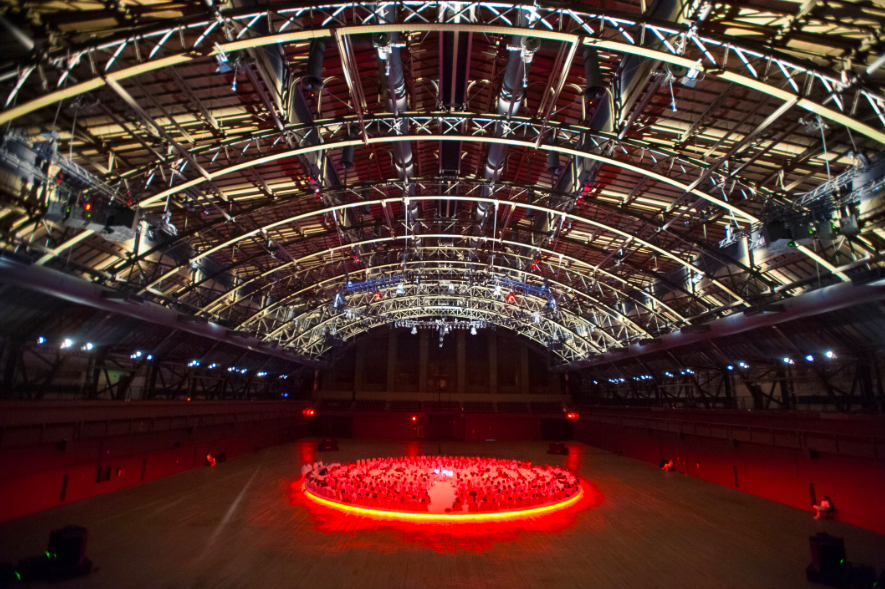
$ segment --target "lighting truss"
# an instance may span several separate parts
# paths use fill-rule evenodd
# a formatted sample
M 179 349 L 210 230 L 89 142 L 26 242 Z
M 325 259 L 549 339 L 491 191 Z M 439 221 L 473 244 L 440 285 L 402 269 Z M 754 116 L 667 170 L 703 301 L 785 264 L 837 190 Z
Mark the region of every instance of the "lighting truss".
M 495 297 L 493 286 L 461 283 L 457 292 L 451 293 L 447 289 L 437 289 L 436 281 L 422 281 L 421 284 L 407 283 L 401 296 L 385 296 L 379 302 L 369 293 L 357 293 L 349 302 L 351 313 L 333 313 L 326 304 L 281 324 L 266 336 L 282 345 L 318 359 L 332 348 L 327 334 L 335 334 L 343 340 L 350 340 L 358 334 L 386 324 L 404 324 L 408 321 L 431 321 L 442 316 L 466 323 L 482 322 L 487 326 L 503 326 L 546 347 L 559 342 L 562 346 L 554 351 L 565 363 L 623 346 L 640 337 L 629 322 L 617 323 L 610 318 L 606 321 L 601 314 L 589 320 L 567 309 L 562 309 L 557 318 L 545 312 L 547 301 L 533 296 L 519 297 L 513 304 L 500 297 Z
M 870 106 L 881 122 L 885 125 L 885 101 L 876 86 L 854 76 L 844 76 L 774 50 L 741 44 L 740 38 L 698 31 L 694 24 L 657 23 L 619 13 L 610 15 L 606 10 L 524 4 L 503 1 L 470 3 L 470 26 L 453 22 L 449 11 L 438 9 L 438 4 L 421 0 L 400 0 L 396 14 L 398 22 L 386 26 L 399 32 L 438 30 L 450 27 L 472 28 L 484 34 L 518 34 L 514 23 L 530 22 L 529 35 L 546 38 L 585 36 L 586 42 L 604 50 L 648 54 L 644 41 L 653 34 L 665 45 L 653 54 L 669 62 L 691 68 L 694 62 L 681 56 L 691 40 L 704 57 L 704 65 L 712 68 L 721 79 L 751 86 L 779 97 L 792 96 L 780 87 L 789 85 L 796 94 L 800 93 L 799 83 L 816 82 L 839 113 L 805 99 L 800 106 L 818 113 L 839 117 L 851 103 L 844 93 L 855 90 Z M 272 43 L 306 41 L 318 31 L 303 29 L 301 22 L 315 24 L 326 37 L 333 28 L 340 35 L 387 32 L 378 5 L 359 2 L 334 2 L 306 7 L 282 4 L 274 9 L 220 10 L 212 6 L 200 14 L 145 26 L 137 34 L 95 39 L 73 49 L 59 48 L 40 57 L 40 63 L 0 72 L 0 79 L 17 79 L 6 101 L 8 106 L 39 64 L 45 76 L 50 71 L 59 89 L 69 77 L 80 83 L 62 90 L 48 87 L 30 103 L 9 110 L 14 112 L 0 119 L 1 123 L 45 105 L 50 97 L 59 100 L 93 89 L 103 76 L 129 77 L 128 67 L 121 70 L 119 56 L 128 48 L 139 54 L 139 71 L 147 71 L 189 61 L 204 53 L 222 54 Z M 218 25 L 239 28 L 237 39 L 212 47 L 200 47 Z M 256 22 L 267 23 L 263 29 L 256 27 Z M 730 52 L 740 59 L 727 59 Z M 801 93 L 807 96 L 812 84 Z M 141 53 L 138 46 L 151 48 Z

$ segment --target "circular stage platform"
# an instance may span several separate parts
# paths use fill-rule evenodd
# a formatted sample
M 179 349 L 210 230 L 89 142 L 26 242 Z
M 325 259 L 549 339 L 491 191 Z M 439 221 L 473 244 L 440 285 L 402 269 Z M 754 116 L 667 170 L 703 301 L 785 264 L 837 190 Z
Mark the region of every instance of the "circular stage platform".
M 415 520 L 464 521 L 507 519 L 536 515 L 560 509 L 575 504 L 583 494 L 580 482 L 572 473 L 559 467 L 533 465 L 529 462 L 478 457 L 414 456 L 371 459 L 345 464 L 334 463 L 326 465 L 320 462 L 304 467 L 303 492 L 310 500 L 341 511 L 355 514 Z

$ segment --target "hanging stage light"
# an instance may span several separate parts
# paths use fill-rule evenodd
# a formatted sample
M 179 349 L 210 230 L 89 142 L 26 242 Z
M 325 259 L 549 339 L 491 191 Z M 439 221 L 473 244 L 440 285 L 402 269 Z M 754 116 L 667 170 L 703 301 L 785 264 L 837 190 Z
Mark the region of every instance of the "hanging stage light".
M 381 300 L 382 296 L 380 292 L 381 291 L 375 291 L 373 296 L 375 300 Z
M 506 299 L 508 303 L 515 303 L 516 299 L 516 295 L 514 292 L 510 292 L 512 293 L 509 293 Z
M 476 327 L 474 326 L 472 326 L 470 330 L 471 335 L 476 335 L 477 333 Z

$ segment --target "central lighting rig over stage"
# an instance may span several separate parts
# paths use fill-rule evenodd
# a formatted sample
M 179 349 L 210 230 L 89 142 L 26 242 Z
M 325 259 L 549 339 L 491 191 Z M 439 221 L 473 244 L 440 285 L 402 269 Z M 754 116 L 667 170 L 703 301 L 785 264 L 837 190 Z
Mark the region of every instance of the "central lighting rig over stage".
M 467 321 L 459 320 L 447 321 L 443 318 L 434 320 L 407 320 L 394 322 L 394 327 L 400 327 L 411 328 L 412 335 L 417 334 L 418 329 L 430 329 L 438 331 L 439 335 L 439 347 L 443 347 L 444 336 L 455 330 L 461 329 L 465 330 L 469 329 L 472 335 L 477 335 L 477 328 L 485 328 L 488 324 L 484 321 Z
M 519 281 L 507 276 L 483 272 L 463 274 L 441 269 L 423 269 L 419 272 L 396 272 L 358 282 L 346 277 L 330 302 L 308 309 L 271 330 L 268 334 L 283 346 L 317 358 L 366 331 L 386 325 L 410 328 L 416 333 L 418 328 L 438 330 L 442 337 L 454 330 L 504 327 L 532 340 L 549 351 L 558 362 L 569 362 L 619 346 L 625 334 L 633 334 L 632 325 L 612 314 L 606 315 L 598 309 L 582 308 L 566 298 L 564 306 L 557 305 L 555 295 L 549 285 Z

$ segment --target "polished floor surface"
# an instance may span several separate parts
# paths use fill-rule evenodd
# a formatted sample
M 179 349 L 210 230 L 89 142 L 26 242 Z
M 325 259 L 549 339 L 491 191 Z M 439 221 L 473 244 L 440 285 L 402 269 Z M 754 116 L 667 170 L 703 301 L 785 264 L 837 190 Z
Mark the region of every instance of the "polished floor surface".
M 809 560 L 808 536 L 822 530 L 845 538 L 849 560 L 885 567 L 885 537 L 834 521 L 818 522 L 805 512 L 574 443 L 568 457 L 546 455 L 546 443 L 385 442 L 341 440 L 339 452 L 317 454 L 314 441 L 269 449 L 210 468 L 196 470 L 0 524 L 0 560 L 12 561 L 42 552 L 50 530 L 70 523 L 86 526 L 90 535 L 87 553 L 97 568 L 89 577 L 51 585 L 57 587 L 238 588 L 242 587 L 367 588 L 629 588 L 789 588 L 822 587 L 805 582 L 804 569 Z M 585 497 L 578 506 L 547 516 L 504 522 L 444 524 L 409 523 L 348 515 L 311 503 L 288 486 L 299 475 L 302 462 L 316 459 L 350 461 L 365 457 L 440 453 L 507 457 L 568 466 L 585 480 Z

